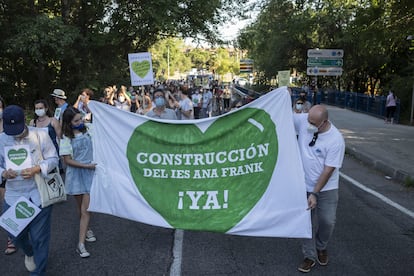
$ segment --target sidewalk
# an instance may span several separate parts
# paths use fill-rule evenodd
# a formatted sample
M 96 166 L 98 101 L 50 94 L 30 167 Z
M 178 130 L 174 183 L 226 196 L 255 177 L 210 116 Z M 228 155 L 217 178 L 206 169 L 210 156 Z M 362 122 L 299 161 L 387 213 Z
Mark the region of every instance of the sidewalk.
M 384 174 L 384 176 L 389 176 L 398 181 L 402 182 L 408 177 L 414 180 L 414 127 L 402 125 L 397 125 L 385 124 L 383 120 L 375 117 L 345 109 L 332 106 L 327 106 L 330 119 L 336 127 L 340 130 L 344 137 L 346 145 L 346 152 L 368 165 L 373 167 Z

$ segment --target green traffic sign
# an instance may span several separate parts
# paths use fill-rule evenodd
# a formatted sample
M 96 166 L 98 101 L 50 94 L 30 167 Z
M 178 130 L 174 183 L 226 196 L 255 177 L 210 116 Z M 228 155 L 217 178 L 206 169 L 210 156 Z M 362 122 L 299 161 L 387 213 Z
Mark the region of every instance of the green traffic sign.
M 312 57 L 307 59 L 307 66 L 310 67 L 342 67 L 343 65 L 343 59 L 339 58 L 318 58 Z

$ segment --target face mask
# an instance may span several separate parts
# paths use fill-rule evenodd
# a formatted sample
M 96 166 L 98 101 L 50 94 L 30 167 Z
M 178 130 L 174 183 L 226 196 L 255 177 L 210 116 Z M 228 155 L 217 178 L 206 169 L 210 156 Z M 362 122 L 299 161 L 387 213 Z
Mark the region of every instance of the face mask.
M 311 124 L 308 124 L 307 130 L 309 131 L 307 132 L 313 133 L 318 132 L 318 127 L 315 126 Z
M 155 104 L 157 107 L 161 107 L 165 105 L 165 99 L 162 97 L 157 98 L 155 100 Z
M 298 110 L 302 110 L 303 104 L 296 104 L 296 109 Z
M 307 128 L 310 133 L 314 133 L 318 132 L 320 127 L 326 122 L 324 121 L 317 127 L 309 123 Z
M 84 123 L 81 123 L 77 126 L 73 126 L 72 124 L 71 128 L 76 130 L 80 130 L 84 128 Z
M 86 98 L 86 96 L 82 95 L 81 94 L 80 98 L 83 102 Z
M 121 97 L 118 97 L 119 102 L 123 103 L 125 101 L 125 97 L 123 96 L 119 96 Z
M 35 113 L 38 117 L 44 116 L 46 113 L 45 109 L 37 109 L 36 108 Z
M 131 100 L 134 101 L 136 97 L 135 96 L 131 96 Z
M 1 109 L 0 107 L 0 119 L 2 119 L 3 111 L 2 107 Z

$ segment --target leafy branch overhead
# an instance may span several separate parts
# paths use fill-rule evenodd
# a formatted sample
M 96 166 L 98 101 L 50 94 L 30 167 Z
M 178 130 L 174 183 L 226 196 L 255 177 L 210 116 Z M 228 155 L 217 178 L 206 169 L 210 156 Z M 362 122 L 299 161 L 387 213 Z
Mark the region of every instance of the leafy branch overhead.
M 52 88 L 57 86 L 65 88 L 71 94 L 75 94 L 78 89 L 85 86 L 99 88 L 111 83 L 127 83 L 128 66 L 126 57 L 128 53 L 146 51 L 157 42 L 169 37 L 201 39 L 213 44 L 220 42 L 217 29 L 219 25 L 243 12 L 247 0 L 187 0 L 183 1 L 173 0 L 165 0 L 151 1 L 147 0 L 127 1 L 101 0 L 79 1 L 70 0 L 56 1 L 15 0 L 0 2 L 0 34 L 2 38 L 0 43 L 1 75 L 0 87 L 2 91 L 9 91 L 5 98 L 13 99 L 20 98 L 28 101 L 48 95 Z

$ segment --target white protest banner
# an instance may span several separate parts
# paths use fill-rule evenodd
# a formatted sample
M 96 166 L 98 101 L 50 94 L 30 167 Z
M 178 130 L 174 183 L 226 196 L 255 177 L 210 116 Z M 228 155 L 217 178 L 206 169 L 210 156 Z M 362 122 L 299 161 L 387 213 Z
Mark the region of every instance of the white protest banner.
M 5 155 L 5 159 L 6 169 L 11 169 L 18 172 L 18 176 L 16 178 L 10 179 L 8 180 L 10 181 L 21 180 L 23 179 L 20 175 L 21 170 L 32 167 L 31 155 L 29 145 L 17 145 L 13 146 L 8 146 L 4 147 Z
M 128 54 L 128 58 L 130 71 L 131 85 L 133 86 L 150 85 L 154 84 L 154 83 L 151 54 L 148 52 L 144 52 L 140 53 L 134 53 Z
M 22 196 L 0 217 L 0 226 L 4 228 L 7 232 L 11 233 L 15 237 L 19 235 L 21 231 L 23 231 L 26 226 L 38 215 L 41 210 L 29 200 Z
M 307 203 L 304 176 L 294 129 L 290 95 L 286 87 L 275 90 L 240 108 L 221 116 L 206 119 L 182 121 L 158 120 L 128 112 L 118 110 L 111 106 L 92 101 L 89 106 L 94 115 L 94 130 L 93 141 L 95 162 L 98 164 L 91 190 L 90 211 L 105 213 L 157 226 L 182 229 L 220 232 L 230 234 L 257 236 L 310 238 L 311 234 L 310 212 L 307 208 Z

